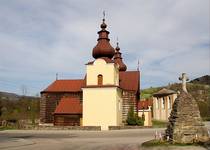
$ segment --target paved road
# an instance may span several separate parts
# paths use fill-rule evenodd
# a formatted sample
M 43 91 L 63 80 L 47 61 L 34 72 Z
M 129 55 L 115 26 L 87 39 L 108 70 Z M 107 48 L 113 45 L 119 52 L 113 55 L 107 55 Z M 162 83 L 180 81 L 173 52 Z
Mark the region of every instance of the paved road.
M 33 150 L 42 149 L 59 150 L 57 149 L 68 150 L 78 150 L 76 149 L 84 150 L 117 149 L 138 149 L 139 145 L 143 142 L 154 138 L 154 134 L 157 129 L 136 129 L 134 130 L 129 130 L 107 131 L 69 131 L 71 130 L 65 131 L 66 130 L 58 131 L 39 131 L 31 130 L 23 131 L 25 130 L 6 131 L 0 132 L 0 149 L 5 149 L 22 150 L 27 149 Z M 158 131 L 163 131 L 163 129 L 158 129 Z
M 129 130 L 107 131 L 82 131 L 60 130 L 29 130 L 14 130 L 0 131 L 0 149 L 15 150 L 49 150 L 47 149 L 54 150 L 138 150 L 143 148 L 139 148 L 142 143 L 149 140 L 153 139 L 156 131 L 159 132 L 164 132 L 164 129 L 158 128 L 160 129 L 137 129 Z M 210 123 L 208 128 L 210 129 Z M 204 148 L 200 148 L 201 150 Z

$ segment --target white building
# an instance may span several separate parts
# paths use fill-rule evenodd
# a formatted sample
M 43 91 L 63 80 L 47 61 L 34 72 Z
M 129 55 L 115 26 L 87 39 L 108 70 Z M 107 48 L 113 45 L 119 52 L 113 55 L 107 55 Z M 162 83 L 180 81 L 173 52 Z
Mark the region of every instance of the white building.
M 177 92 L 173 91 L 174 90 L 169 90 L 165 88 L 162 89 L 156 93 L 153 94 L 153 119 L 156 120 L 167 121 L 169 116 L 170 116 L 170 115 L 172 108 L 174 102 L 177 97 Z

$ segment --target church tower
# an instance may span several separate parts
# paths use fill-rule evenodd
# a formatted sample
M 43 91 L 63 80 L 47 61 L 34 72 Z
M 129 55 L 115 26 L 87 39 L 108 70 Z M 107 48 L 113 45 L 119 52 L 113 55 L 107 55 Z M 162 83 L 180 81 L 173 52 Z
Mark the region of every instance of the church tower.
M 127 67 L 122 60 L 120 49 L 118 41 L 117 43 L 117 47 L 114 49 L 116 50 L 114 56 L 114 62 L 119 65 L 119 71 L 126 71 L 127 69 Z
M 119 87 L 119 78 L 120 64 L 116 63 L 113 59 L 115 53 L 115 49 L 111 46 L 109 42 L 110 40 L 108 36 L 110 32 L 106 30 L 107 25 L 105 24 L 105 20 L 103 17 L 103 21 L 101 25 L 101 30 L 98 32 L 99 36 L 97 45 L 93 48 L 92 55 L 95 59 L 93 62 L 89 62 L 86 66 L 86 85 L 83 89 L 83 126 L 101 126 L 101 130 L 108 130 L 108 126 L 117 126 L 122 125 L 122 91 Z M 123 70 L 127 70 L 124 67 Z

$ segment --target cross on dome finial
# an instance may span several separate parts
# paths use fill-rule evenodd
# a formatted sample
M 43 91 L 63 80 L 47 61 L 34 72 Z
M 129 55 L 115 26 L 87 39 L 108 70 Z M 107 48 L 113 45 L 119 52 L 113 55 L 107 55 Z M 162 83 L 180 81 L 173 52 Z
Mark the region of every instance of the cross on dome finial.
M 105 21 L 105 9 L 103 12 L 103 21 Z
M 119 46 L 119 41 L 117 36 L 117 44 L 116 42 L 117 45 L 116 50 L 119 49 L 120 49 Z
M 101 26 L 102 30 L 106 30 L 105 29 L 107 26 L 105 22 L 105 11 L 103 11 L 103 17 Z
M 186 75 L 186 73 L 182 73 L 182 76 L 180 77 L 179 78 L 180 81 L 182 81 L 182 90 L 187 93 L 186 82 L 190 80 L 189 79 Z
M 115 50 L 116 50 L 118 53 L 120 49 L 119 44 L 118 38 L 117 36 L 117 41 L 116 45 L 117 45 Z

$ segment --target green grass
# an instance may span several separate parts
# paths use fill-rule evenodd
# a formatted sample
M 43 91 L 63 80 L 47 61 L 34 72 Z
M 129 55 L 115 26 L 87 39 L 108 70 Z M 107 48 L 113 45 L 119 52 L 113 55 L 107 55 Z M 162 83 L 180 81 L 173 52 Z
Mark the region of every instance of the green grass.
M 210 117 L 203 117 L 203 119 L 202 117 L 203 121 L 210 121 Z
M 151 88 L 141 90 L 141 98 L 145 98 L 146 99 L 152 97 L 153 94 L 161 89 L 163 87 L 159 87 L 155 88 L 151 87 Z
M 8 126 L 0 126 L 0 131 L 7 130 L 13 130 L 18 129 L 16 127 Z
M 153 127 L 158 128 L 163 128 L 167 127 L 167 122 L 163 121 L 156 120 L 152 120 L 152 123 Z
M 189 144 L 179 143 L 175 143 L 173 144 L 166 141 L 154 140 L 156 139 L 152 140 L 142 143 L 142 146 L 145 147 L 150 147 L 161 146 L 165 147 L 172 146 L 197 146 L 208 147 L 208 143 L 193 143 Z

